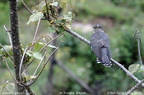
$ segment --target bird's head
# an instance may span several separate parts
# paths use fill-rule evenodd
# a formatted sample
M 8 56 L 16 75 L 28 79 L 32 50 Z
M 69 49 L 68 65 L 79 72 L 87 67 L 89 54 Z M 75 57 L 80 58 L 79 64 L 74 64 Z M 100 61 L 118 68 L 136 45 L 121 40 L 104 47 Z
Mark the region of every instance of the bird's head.
M 101 25 L 100 24 L 96 24 L 94 25 L 93 26 L 93 27 L 96 33 L 97 32 L 103 32 L 103 29 Z

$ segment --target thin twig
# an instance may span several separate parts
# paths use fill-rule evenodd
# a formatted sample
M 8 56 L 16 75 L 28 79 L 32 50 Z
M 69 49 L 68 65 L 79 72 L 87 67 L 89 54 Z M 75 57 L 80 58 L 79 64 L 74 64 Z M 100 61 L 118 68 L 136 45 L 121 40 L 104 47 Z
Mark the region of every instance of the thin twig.
M 46 37 L 50 37 L 48 36 L 43 36 L 33 42 L 28 48 L 29 49 L 32 47 L 39 41 L 43 38 Z M 52 38 L 51 37 L 51 39 L 52 39 Z
M 45 49 L 47 45 L 48 45 L 53 41 L 57 39 L 62 36 L 64 35 L 62 34 L 63 35 L 59 35 L 51 40 L 44 46 L 43 46 L 39 52 L 40 52 L 44 49 Z
M 23 56 L 22 56 L 19 68 L 19 75 L 21 82 L 22 80 L 22 75 L 21 77 L 22 71 L 22 67 L 24 59 L 28 46 L 27 46 L 24 51 Z
M 42 63 L 44 58 L 45 58 L 46 52 L 46 50 L 44 54 L 37 67 L 33 74 L 34 77 L 36 73 Z
M 33 84 L 38 78 L 41 74 L 49 60 L 51 59 L 52 55 L 56 52 L 58 48 L 56 48 L 51 54 L 44 64 L 43 68 L 41 70 L 33 82 L 30 83 L 26 86 L 29 86 Z
M 8 55 L 13 62 L 14 62 L 14 60 L 11 56 L 3 46 L 0 42 L 0 45 L 3 49 Z
M 121 68 L 123 71 L 135 81 L 138 83 L 142 82 L 141 81 L 127 70 L 125 67 L 113 59 L 111 57 L 111 61 Z M 72 35 L 85 43 L 90 46 L 90 41 L 89 41 L 75 32 L 67 28 L 65 28 L 65 31 L 71 34 Z M 144 88 L 144 84 L 140 84 L 143 86 Z
M 22 0 L 23 5 L 25 6 L 28 11 L 32 14 L 33 13 L 28 7 L 24 1 Z
M 137 35 L 138 45 L 138 53 L 139 57 L 140 65 L 144 65 L 143 64 L 141 56 L 140 45 L 140 33 L 138 29 L 138 26 L 136 31 Z
M 142 84 L 144 82 L 144 78 L 142 81 L 138 83 L 133 87 L 129 90 L 128 90 L 126 95 L 130 95 L 137 87 L 138 89 L 138 86 Z
M 12 45 L 12 41 L 11 37 L 10 32 L 6 27 L 4 24 L 4 28 L 7 34 L 11 45 Z
M 62 35 L 64 34 L 60 35 L 54 38 L 47 43 L 46 42 L 45 46 L 43 46 L 39 52 L 43 52 L 41 51 L 44 50 L 47 46 L 48 45 L 53 41 L 57 39 L 62 36 L 64 36 Z M 34 59 L 26 66 L 28 66 L 36 59 Z
M 142 82 L 141 81 L 131 73 L 122 65 L 113 59 L 111 57 L 111 61 L 121 68 L 125 73 L 135 81 L 138 83 Z M 141 85 L 144 87 L 144 84 Z
M 26 90 L 28 91 L 29 95 L 36 95 L 30 88 L 29 86 L 25 86 Z
M 4 56 L 4 60 L 9 71 L 9 72 L 16 83 L 17 82 L 19 82 L 15 79 L 14 75 L 13 75 L 11 70 Z
M 38 30 L 40 23 L 41 19 L 39 19 L 37 25 L 35 32 L 32 43 L 34 43 L 34 41 L 35 41 Z

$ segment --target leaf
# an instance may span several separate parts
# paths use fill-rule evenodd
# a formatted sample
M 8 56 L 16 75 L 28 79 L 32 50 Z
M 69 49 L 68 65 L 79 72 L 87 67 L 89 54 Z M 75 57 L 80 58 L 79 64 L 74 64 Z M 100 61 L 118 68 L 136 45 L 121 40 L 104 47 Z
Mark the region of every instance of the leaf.
M 132 73 L 136 72 L 139 68 L 141 66 L 138 64 L 133 64 L 129 66 L 128 70 Z
M 11 56 L 13 54 L 12 47 L 11 45 L 4 45 L 2 49 L 1 47 L 1 50 L 2 54 L 6 57 L 8 57 L 7 51 Z
M 29 18 L 29 22 L 28 20 L 27 25 L 32 22 L 35 22 L 39 20 L 43 17 L 43 13 L 41 12 L 35 12 L 37 13 L 33 13 Z
M 33 52 L 33 57 L 36 59 L 41 60 L 42 58 L 42 54 L 38 52 Z
M 37 52 L 38 51 L 43 47 L 45 46 L 45 43 L 40 41 L 36 43 L 35 44 L 33 47 L 33 51 Z
M 32 55 L 32 51 L 28 50 L 27 50 L 26 54 L 31 57 Z
M 13 93 L 15 89 L 15 84 L 13 83 L 8 83 L 6 86 L 6 88 L 8 91 Z
M 36 76 L 32 76 L 34 75 L 30 76 L 30 80 L 32 80 L 36 79 Z
M 52 3 L 49 4 L 56 7 L 58 6 L 58 2 L 54 2 Z
M 144 72 L 144 65 L 141 65 L 139 69 L 139 72 Z
M 44 10 L 43 9 L 46 5 L 45 1 L 42 1 L 38 6 L 40 11 Z
M 62 18 L 66 20 L 66 22 L 71 22 L 72 20 L 72 12 L 70 11 L 69 10 L 68 14 L 64 15 L 64 18 Z
M 22 74 L 22 76 L 25 80 L 26 82 L 31 81 L 37 78 L 36 77 L 36 76 L 26 74 L 24 71 Z
M 57 47 L 49 44 L 48 47 L 54 48 L 58 48 Z

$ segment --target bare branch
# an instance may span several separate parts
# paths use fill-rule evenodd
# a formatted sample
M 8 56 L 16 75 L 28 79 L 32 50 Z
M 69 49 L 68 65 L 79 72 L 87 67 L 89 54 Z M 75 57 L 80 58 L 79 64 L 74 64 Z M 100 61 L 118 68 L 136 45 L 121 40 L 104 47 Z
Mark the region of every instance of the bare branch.
M 46 54 L 46 50 L 44 54 L 37 67 L 33 74 L 34 77 L 38 69 L 42 63 L 43 59 L 44 60 Z
M 51 36 L 43 36 L 33 42 L 29 47 L 28 49 L 30 49 L 32 47 L 39 41 L 43 38 L 45 37 L 49 37 Z M 52 39 L 53 38 L 51 38 L 51 39 Z
M 6 27 L 4 24 L 4 28 L 9 38 L 10 43 L 12 46 L 12 41 L 11 37 L 10 32 Z
M 142 84 L 144 82 L 144 78 L 142 81 L 138 83 L 133 87 L 129 90 L 128 90 L 126 95 L 130 95 L 137 87 L 138 89 L 138 86 Z
M 25 6 L 28 11 L 32 14 L 33 13 L 28 7 L 23 0 L 22 1 L 23 5 Z
M 111 57 L 111 61 L 121 68 L 125 73 L 135 81 L 138 83 L 142 82 L 141 81 L 127 70 L 125 67 L 113 59 Z M 85 43 L 90 46 L 90 41 L 89 41 L 75 32 L 67 28 L 64 30 L 72 35 Z M 144 84 L 140 84 L 143 86 L 144 88 Z
M 21 58 L 20 53 L 21 55 L 21 51 L 20 48 L 21 50 L 19 35 L 18 22 L 17 7 L 17 0 L 9 0 L 10 6 L 10 19 L 11 21 L 10 22 L 11 26 L 10 24 L 11 28 L 11 36 L 12 40 L 13 52 L 14 61 L 15 67 L 15 75 L 18 82 L 20 82 L 19 73 L 19 67 Z M 26 94 L 26 91 L 24 87 L 19 85 L 18 83 L 16 86 L 16 92 L 17 90 L 19 94 L 20 93 Z
M 28 46 L 27 46 L 24 51 L 23 56 L 22 56 L 19 68 L 19 73 L 20 81 L 22 81 L 22 76 L 21 78 L 22 71 L 22 67 L 24 59 Z
M 142 58 L 141 57 L 140 44 L 140 33 L 138 28 L 137 26 L 136 34 L 137 34 L 138 46 L 138 52 L 140 64 L 143 65 Z
M 68 28 L 67 28 L 64 30 L 72 35 L 85 43 L 90 46 L 90 41 L 89 41 L 80 35 L 73 31 Z
M 44 49 L 45 49 L 47 45 L 48 45 L 53 41 L 57 39 L 62 36 L 64 35 L 62 34 L 63 35 L 59 35 L 48 42 L 39 52 L 40 52 Z
M 35 41 L 38 30 L 40 23 L 41 19 L 39 19 L 37 25 L 35 32 L 32 43 L 34 43 L 34 41 Z
M 4 56 L 4 60 L 9 71 L 11 75 L 15 82 L 19 82 L 15 79 L 14 75 L 13 75 L 11 70 Z

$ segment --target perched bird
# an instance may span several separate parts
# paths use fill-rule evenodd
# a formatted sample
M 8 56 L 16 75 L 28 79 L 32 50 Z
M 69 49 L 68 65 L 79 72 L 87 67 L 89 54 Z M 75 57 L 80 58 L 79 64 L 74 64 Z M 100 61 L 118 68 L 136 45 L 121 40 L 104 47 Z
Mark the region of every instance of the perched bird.
M 97 58 L 97 63 L 101 63 L 105 66 L 108 67 L 112 66 L 112 64 L 110 60 L 111 59 L 110 48 L 110 41 L 108 36 L 104 31 L 101 25 L 99 24 L 94 25 L 93 27 L 95 31 L 95 33 L 93 33 L 90 40 L 91 46 L 92 51 L 96 54 Z

